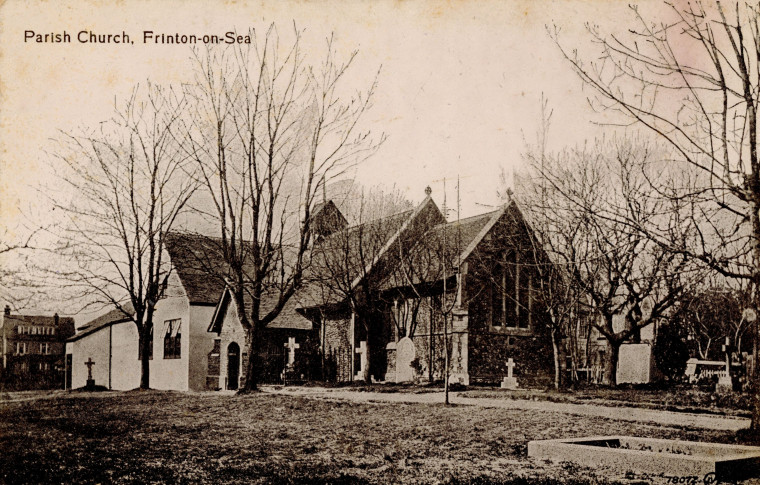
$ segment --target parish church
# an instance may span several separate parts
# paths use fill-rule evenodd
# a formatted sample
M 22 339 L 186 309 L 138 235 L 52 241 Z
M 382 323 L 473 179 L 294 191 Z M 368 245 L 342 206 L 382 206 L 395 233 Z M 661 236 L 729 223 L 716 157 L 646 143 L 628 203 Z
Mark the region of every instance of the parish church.
M 553 372 L 552 352 L 545 312 L 537 291 L 541 282 L 540 264 L 548 261 L 514 200 L 492 212 L 448 222 L 427 188 L 423 201 L 410 210 L 350 226 L 332 200 L 319 204 L 312 209 L 314 237 L 302 286 L 263 332 L 258 348 L 262 382 L 278 383 L 309 380 L 348 381 L 363 379 L 391 382 L 443 380 L 449 342 L 448 362 L 452 383 L 496 383 L 512 373 L 526 385 L 549 383 Z M 208 270 L 225 266 L 217 239 L 194 234 L 168 233 L 166 247 L 172 270 L 163 297 L 157 304 L 150 357 L 150 388 L 190 390 L 236 390 L 243 384 L 249 351 L 234 299 L 218 272 Z M 138 388 L 140 376 L 137 330 L 123 309 L 114 310 L 81 327 L 66 345 L 70 388 L 83 387 L 89 378 L 109 389 Z M 262 301 L 264 309 L 274 302 Z

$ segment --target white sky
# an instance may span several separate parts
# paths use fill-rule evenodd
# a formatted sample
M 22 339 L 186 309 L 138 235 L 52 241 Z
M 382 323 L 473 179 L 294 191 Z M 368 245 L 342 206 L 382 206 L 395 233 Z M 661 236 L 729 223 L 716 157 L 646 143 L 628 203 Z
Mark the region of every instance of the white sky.
M 600 118 L 589 110 L 581 84 L 546 33 L 545 25 L 555 23 L 561 27 L 566 45 L 584 47 L 590 43 L 583 24 L 591 19 L 607 31 L 626 28 L 634 22 L 626 2 L 580 1 L 340 2 L 165 1 L 161 2 L 122 1 L 109 5 L 103 1 L 45 2 L 9 0 L 0 7 L 0 225 L 14 227 L 34 214 L 42 197 L 33 189 L 42 181 L 50 182 L 45 150 L 58 130 L 71 131 L 83 126 L 94 126 L 111 115 L 115 98 L 124 98 L 135 84 L 147 80 L 164 84 L 189 78 L 189 46 L 142 44 L 142 31 L 195 34 L 262 29 L 274 21 L 283 32 L 295 24 L 304 30 L 305 49 L 321 57 L 326 37 L 334 31 L 338 48 L 344 52 L 360 49 L 352 78 L 366 88 L 377 70 L 382 65 L 377 95 L 369 119 L 374 132 L 385 132 L 389 139 L 377 154 L 358 169 L 357 180 L 366 185 L 397 185 L 415 203 L 423 198 L 425 185 L 432 185 L 434 198 L 442 204 L 442 179 L 446 176 L 450 204 L 455 200 L 454 179 L 461 177 L 462 217 L 489 210 L 487 206 L 500 203 L 496 195 L 501 167 L 511 169 L 520 165 L 525 136 L 533 141 L 539 119 L 539 100 L 543 92 L 554 110 L 551 141 L 554 148 L 582 142 L 599 131 L 591 122 Z M 97 45 L 77 43 L 76 36 L 81 29 L 101 33 L 128 33 L 135 45 Z M 24 43 L 24 30 L 40 33 L 70 33 L 73 42 L 65 44 Z M 656 12 L 666 6 L 648 1 L 647 8 Z

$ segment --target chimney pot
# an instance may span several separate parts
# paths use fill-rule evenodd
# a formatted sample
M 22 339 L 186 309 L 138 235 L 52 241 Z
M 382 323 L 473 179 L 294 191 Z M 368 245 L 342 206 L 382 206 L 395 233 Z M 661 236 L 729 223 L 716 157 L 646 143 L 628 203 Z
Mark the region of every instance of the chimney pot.
M 54 315 L 54 321 L 56 328 L 59 324 L 59 314 L 56 312 Z
M 430 196 L 432 192 L 432 190 L 430 186 L 428 186 L 425 188 L 425 192 L 426 196 Z
M 7 316 L 9 316 L 11 312 L 11 309 L 9 305 L 6 305 L 4 310 L 4 314 Z

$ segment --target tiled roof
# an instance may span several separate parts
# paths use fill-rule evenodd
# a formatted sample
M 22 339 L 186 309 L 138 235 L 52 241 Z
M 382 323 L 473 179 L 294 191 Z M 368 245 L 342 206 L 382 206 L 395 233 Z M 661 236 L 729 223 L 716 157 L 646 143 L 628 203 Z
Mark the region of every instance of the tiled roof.
M 4 321 L 11 325 L 27 325 L 50 326 L 55 326 L 55 316 L 29 315 L 4 315 Z M 70 317 L 59 317 L 59 325 L 70 324 L 74 324 L 74 319 Z
M 200 304 L 217 304 L 225 287 L 225 278 L 230 275 L 230 271 L 223 255 L 221 239 L 189 233 L 170 232 L 166 236 L 166 247 L 171 259 L 174 269 L 176 270 L 191 303 Z
M 502 209 L 455 221 L 439 224 L 431 228 L 417 241 L 409 241 L 416 244 L 404 258 L 407 263 L 406 271 L 391 271 L 381 284 L 379 289 L 386 290 L 400 286 L 406 286 L 410 283 L 417 284 L 423 281 L 430 282 L 441 279 L 443 263 L 440 258 L 445 254 L 446 266 L 449 267 L 457 263 L 457 253 L 461 254 L 473 243 L 477 244 L 476 239 L 482 238 L 484 230 L 493 219 L 502 213 Z
M 69 341 L 77 340 L 85 336 L 93 333 L 101 329 L 117 323 L 127 322 L 131 320 L 134 314 L 134 310 L 130 302 L 124 305 L 123 310 L 116 308 L 94 319 L 82 326 L 78 328 L 76 334 L 69 339 Z M 129 315 L 125 314 L 126 311 Z

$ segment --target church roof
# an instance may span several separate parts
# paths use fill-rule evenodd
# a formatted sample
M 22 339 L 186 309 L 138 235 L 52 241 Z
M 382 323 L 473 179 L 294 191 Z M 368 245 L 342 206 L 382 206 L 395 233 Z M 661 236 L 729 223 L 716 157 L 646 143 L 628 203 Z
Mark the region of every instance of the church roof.
M 166 247 L 171 259 L 172 264 L 180 279 L 191 304 L 217 305 L 226 286 L 225 280 L 231 273 L 223 255 L 221 239 L 197 234 L 174 232 L 168 232 L 166 236 Z
M 305 308 L 337 304 L 344 300 L 346 291 L 355 288 L 364 276 L 369 274 L 399 237 L 426 208 L 431 208 L 440 216 L 439 212 L 429 195 L 416 208 L 348 227 L 334 233 L 315 244 L 311 266 L 304 278 L 305 284 L 297 296 L 301 308 Z
M 99 316 L 77 329 L 76 334 L 67 340 L 69 341 L 74 341 L 91 334 L 103 328 L 119 323 L 130 321 L 135 312 L 131 303 L 126 303 L 122 309 L 115 308 L 102 315 Z

